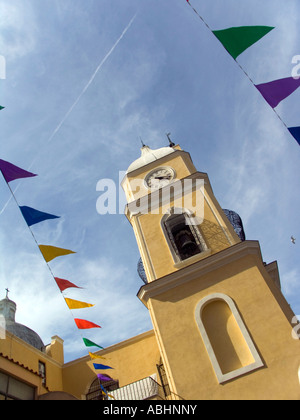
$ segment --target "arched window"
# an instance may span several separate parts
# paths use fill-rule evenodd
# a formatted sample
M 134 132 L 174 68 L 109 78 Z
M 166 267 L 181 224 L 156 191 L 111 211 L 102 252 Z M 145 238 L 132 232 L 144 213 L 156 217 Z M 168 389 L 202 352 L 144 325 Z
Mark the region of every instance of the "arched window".
M 119 388 L 119 383 L 118 381 L 111 378 L 107 375 L 106 376 L 112 380 L 108 381 L 104 381 L 97 378 L 95 378 L 90 386 L 88 391 L 86 395 L 86 399 L 89 400 L 106 400 L 107 398 L 104 394 L 102 387 L 104 388 L 106 392 L 112 391 Z
M 202 236 L 198 226 L 194 223 L 194 219 L 188 211 L 183 209 L 171 208 L 168 213 L 163 216 L 161 224 L 175 262 L 181 261 L 208 250 L 206 244 Z
M 196 308 L 195 317 L 207 351 L 219 382 L 220 383 L 224 382 L 263 366 L 263 363 L 245 326 L 232 299 L 224 294 L 215 293 L 206 297 L 199 302 Z

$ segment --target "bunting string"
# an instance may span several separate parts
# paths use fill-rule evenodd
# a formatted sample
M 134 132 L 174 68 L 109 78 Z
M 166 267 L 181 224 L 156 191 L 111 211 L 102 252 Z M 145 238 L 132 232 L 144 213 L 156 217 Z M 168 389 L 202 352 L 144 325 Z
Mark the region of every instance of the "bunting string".
M 203 17 L 198 12 L 192 5 L 189 0 L 185 0 L 194 12 L 208 29 L 220 42 L 227 51 L 250 82 L 261 94 L 270 106 L 277 117 L 297 142 L 300 146 L 300 127 L 288 127 L 278 112 L 275 108 L 280 102 L 296 90 L 300 85 L 300 78 L 296 78 L 290 77 L 256 85 L 247 72 L 237 59 L 239 55 L 275 28 L 274 27 L 264 26 L 249 26 L 235 27 L 218 30 L 213 30 Z
M 300 78 L 288 77 L 260 84 L 255 84 L 253 80 L 237 59 L 238 56 L 261 39 L 274 29 L 274 27 L 266 26 L 244 26 L 213 30 L 203 17 L 198 12 L 192 5 L 189 0 L 186 0 L 189 6 L 215 38 L 217 38 L 250 82 L 259 92 L 285 127 L 300 145 L 300 126 L 288 127 L 279 114 L 276 109 L 279 104 L 296 90 L 300 87 Z M 72 311 L 93 307 L 94 304 L 73 299 L 66 297 L 63 293 L 70 288 L 82 288 L 67 280 L 55 276 L 49 264 L 49 262 L 58 257 L 77 253 L 71 250 L 50 245 L 39 244 L 32 229 L 32 226 L 45 220 L 56 219 L 60 217 L 28 206 L 20 206 L 14 192 L 10 186 L 10 182 L 19 179 L 38 176 L 35 174 L 25 170 L 7 161 L 0 159 L 0 170 L 10 191 L 11 195 L 19 209 L 36 244 L 40 251 L 52 277 L 60 291 L 72 315 L 78 331 L 83 330 L 88 330 L 94 328 L 101 328 L 101 326 L 93 322 L 83 319 L 75 317 Z M 113 398 L 113 396 L 109 395 L 101 382 L 106 382 L 112 380 L 109 376 L 98 372 L 104 370 L 115 369 L 113 367 L 100 363 L 94 361 L 98 359 L 106 359 L 106 358 L 90 351 L 88 353 L 95 371 L 99 380 L 100 388 L 103 395 Z M 86 86 L 68 112 L 49 138 L 49 142 L 60 128 L 91 83 L 102 65 L 116 47 L 131 25 L 135 18 L 135 15 L 126 27 L 117 41 L 112 48 L 99 65 Z M 86 348 L 96 347 L 103 351 L 104 348 L 85 337 L 81 337 Z M 0 110 L 5 109 L 1 105 Z
M 17 179 L 37 176 L 37 175 L 27 171 L 9 162 L 0 159 L 0 170 L 13 198 L 21 213 L 33 238 L 43 257 L 50 273 L 55 281 L 57 286 L 62 294 L 66 289 L 73 288 L 82 288 L 67 280 L 55 277 L 49 264 L 47 263 L 58 257 L 75 253 L 74 251 L 49 245 L 42 245 L 38 243 L 31 226 L 46 220 L 59 218 L 59 216 L 43 212 L 27 206 L 20 206 L 14 192 L 10 186 L 10 182 Z M 101 326 L 90 321 L 83 319 L 77 318 L 73 315 L 72 310 L 93 307 L 93 304 L 73 299 L 63 296 L 66 303 L 72 315 L 78 330 L 85 330 L 93 328 L 101 328 Z M 99 363 L 92 363 L 95 371 L 101 370 L 114 369 L 110 366 Z M 86 347 L 97 347 L 102 349 L 104 348 L 86 338 L 81 337 Z M 90 359 L 105 359 L 105 358 L 94 353 L 89 352 Z M 101 380 L 107 381 L 107 377 L 104 375 L 98 374 L 99 383 L 101 388 L 106 389 L 101 385 Z M 105 392 L 104 395 L 110 395 Z

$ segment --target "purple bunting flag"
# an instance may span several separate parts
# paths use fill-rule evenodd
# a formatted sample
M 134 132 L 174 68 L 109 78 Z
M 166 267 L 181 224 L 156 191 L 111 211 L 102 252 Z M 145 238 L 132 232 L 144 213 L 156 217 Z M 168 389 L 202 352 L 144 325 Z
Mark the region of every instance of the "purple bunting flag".
M 284 99 L 294 92 L 300 85 L 300 78 L 296 79 L 292 77 L 280 79 L 277 80 L 261 84 L 255 86 L 259 91 L 264 98 L 269 104 L 273 109 Z
M 0 169 L 7 183 L 16 179 L 25 178 L 29 177 L 38 176 L 37 175 L 27 171 L 14 165 L 11 163 L 4 160 L 0 159 Z
M 112 378 L 109 377 L 105 375 L 101 374 L 97 374 L 98 379 L 102 381 L 112 381 Z

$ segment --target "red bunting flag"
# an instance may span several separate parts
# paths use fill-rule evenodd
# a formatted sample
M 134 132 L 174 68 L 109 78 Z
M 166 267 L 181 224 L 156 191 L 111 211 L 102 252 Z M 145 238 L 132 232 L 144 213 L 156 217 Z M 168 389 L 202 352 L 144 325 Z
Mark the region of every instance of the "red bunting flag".
M 81 329 L 99 328 L 101 328 L 102 327 L 92 322 L 86 320 L 75 318 L 74 319 L 74 320 L 78 328 Z
M 82 288 L 80 287 L 79 287 L 67 280 L 56 277 L 55 276 L 55 280 L 58 286 L 61 291 L 61 292 L 68 288 Z

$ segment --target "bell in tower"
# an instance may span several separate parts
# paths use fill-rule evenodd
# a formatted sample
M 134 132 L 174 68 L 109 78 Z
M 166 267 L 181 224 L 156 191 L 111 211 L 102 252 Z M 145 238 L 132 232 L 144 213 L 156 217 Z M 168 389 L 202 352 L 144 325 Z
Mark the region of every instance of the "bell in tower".
M 166 375 L 171 392 L 185 399 L 299 399 L 299 388 L 298 371 L 300 365 L 299 340 L 294 339 L 291 333 L 294 314 L 280 291 L 278 270 L 276 263 L 264 264 L 258 241 L 246 240 L 241 220 L 234 212 L 222 209 L 214 194 L 207 174 L 197 171 L 192 162 L 190 155 L 179 147 L 173 146 L 154 150 L 144 147 L 140 158 L 130 165 L 122 183 L 128 202 L 125 213 L 133 228 L 141 256 L 139 268 L 144 283 L 137 295 L 149 310 L 159 346 Z M 203 199 L 203 214 L 196 214 L 198 193 Z M 140 207 L 135 203 L 143 199 L 151 201 L 151 212 L 148 206 Z M 181 186 L 182 198 L 175 194 L 178 182 Z M 202 180 L 190 189 L 188 181 Z M 173 194 L 164 194 L 173 188 Z M 278 377 L 285 387 L 279 386 Z M 166 202 L 163 197 L 171 197 Z
M 196 253 L 200 252 L 198 248 L 194 238 L 191 233 L 191 232 L 186 229 L 182 230 L 180 230 L 175 236 L 175 241 L 179 249 L 180 254 L 182 255 L 182 259 L 184 259 L 196 254 Z

